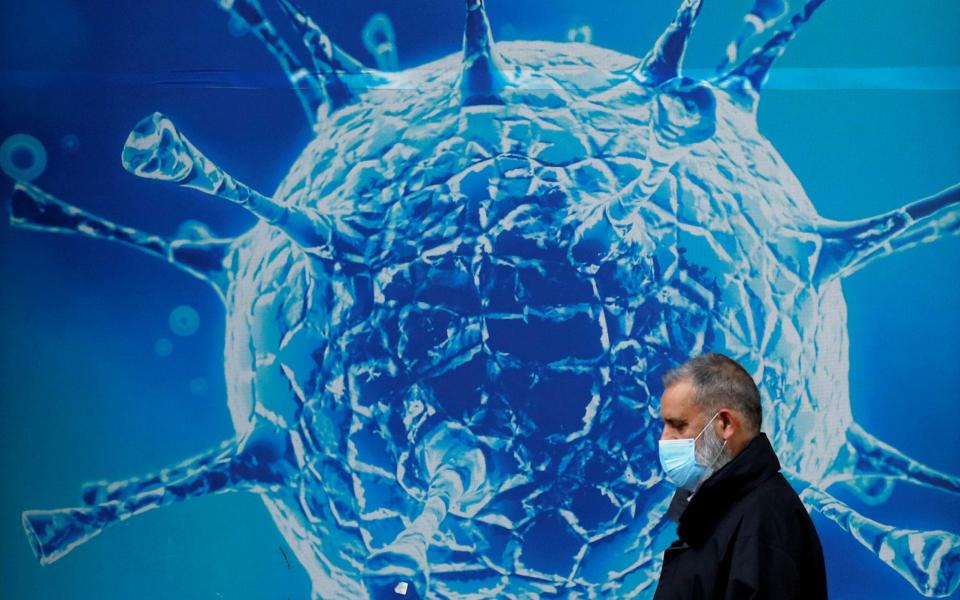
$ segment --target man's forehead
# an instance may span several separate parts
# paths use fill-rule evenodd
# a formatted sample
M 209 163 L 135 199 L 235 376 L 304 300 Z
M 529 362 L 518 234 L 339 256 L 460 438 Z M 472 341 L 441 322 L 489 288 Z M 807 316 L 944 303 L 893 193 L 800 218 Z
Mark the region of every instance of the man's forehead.
M 665 389 L 661 399 L 661 412 L 663 416 L 690 417 L 694 416 L 697 412 L 694 402 L 695 390 L 691 383 L 684 381 L 678 381 Z

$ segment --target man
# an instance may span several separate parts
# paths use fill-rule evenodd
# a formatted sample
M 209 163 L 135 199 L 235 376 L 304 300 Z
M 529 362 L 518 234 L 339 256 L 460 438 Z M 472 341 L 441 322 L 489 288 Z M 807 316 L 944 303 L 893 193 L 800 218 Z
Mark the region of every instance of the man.
M 761 432 L 760 394 L 750 375 L 737 363 L 724 355 L 711 353 L 694 358 L 665 376 L 660 410 L 664 425 L 660 443 L 660 458 L 668 479 L 679 487 L 667 516 L 678 521 L 677 540 L 666 550 L 655 600 L 743 599 L 812 600 L 827 598 L 825 568 L 819 539 L 810 518 L 794 490 L 779 472 L 780 464 L 766 435 Z

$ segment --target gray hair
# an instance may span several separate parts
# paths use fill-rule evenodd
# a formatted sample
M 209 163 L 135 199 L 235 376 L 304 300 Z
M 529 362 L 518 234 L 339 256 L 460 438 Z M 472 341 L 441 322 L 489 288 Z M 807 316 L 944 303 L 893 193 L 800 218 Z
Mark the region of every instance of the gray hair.
M 693 387 L 695 395 L 695 404 L 711 411 L 727 408 L 735 410 L 745 417 L 747 426 L 755 432 L 759 432 L 761 425 L 762 415 L 759 390 L 750 375 L 739 363 L 721 353 L 706 353 L 691 359 L 664 375 L 663 380 L 664 390 L 681 381 L 689 382 Z

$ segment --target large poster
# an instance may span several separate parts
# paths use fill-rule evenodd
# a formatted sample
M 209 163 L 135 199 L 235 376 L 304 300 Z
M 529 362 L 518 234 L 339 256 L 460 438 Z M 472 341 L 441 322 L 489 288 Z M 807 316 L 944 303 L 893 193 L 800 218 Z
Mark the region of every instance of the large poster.
M 660 377 L 692 355 L 719 350 L 742 362 L 762 390 L 764 428 L 823 540 L 831 598 L 955 597 L 960 580 L 959 339 L 960 214 L 959 6 L 943 2 L 706 1 L 652 2 L 449 1 L 317 3 L 235 1 L 134 3 L 46 0 L 3 4 L 0 147 L 8 223 L 0 226 L 3 327 L 0 525 L 0 596 L 15 598 L 651 597 L 674 525 L 663 516 L 673 490 L 658 464 Z

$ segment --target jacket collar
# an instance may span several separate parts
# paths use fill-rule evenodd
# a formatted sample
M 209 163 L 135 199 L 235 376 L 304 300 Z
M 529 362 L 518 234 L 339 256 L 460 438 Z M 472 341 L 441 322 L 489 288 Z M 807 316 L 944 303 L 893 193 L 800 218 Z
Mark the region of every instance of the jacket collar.
M 689 500 L 688 504 L 679 517 L 678 538 L 693 546 L 699 545 L 706 540 L 716 524 L 734 503 L 757 487 L 762 483 L 779 472 L 780 464 L 765 433 L 760 433 L 736 456 L 727 464 L 704 481 Z M 678 490 L 678 494 L 688 494 L 683 490 Z

